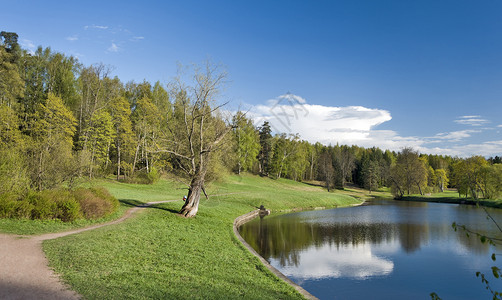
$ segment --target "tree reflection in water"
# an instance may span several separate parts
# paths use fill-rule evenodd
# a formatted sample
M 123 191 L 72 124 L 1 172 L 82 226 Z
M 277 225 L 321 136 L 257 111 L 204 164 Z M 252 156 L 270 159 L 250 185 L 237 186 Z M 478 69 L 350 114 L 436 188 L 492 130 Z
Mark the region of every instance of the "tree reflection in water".
M 347 208 L 323 211 L 302 212 L 256 219 L 242 226 L 239 230 L 242 237 L 263 257 L 270 262 L 271 258 L 279 260 L 281 266 L 298 266 L 301 252 L 311 247 L 321 248 L 327 246 L 338 249 L 349 246 L 355 247 L 366 244 L 378 245 L 398 243 L 403 251 L 407 253 L 412 253 L 420 249 L 422 245 L 430 243 L 431 239 L 451 239 L 452 230 L 450 221 L 445 222 L 441 215 L 441 207 L 435 207 L 431 210 L 428 203 L 410 202 L 399 202 L 398 209 L 382 214 L 380 210 L 368 214 L 367 210 L 370 206 Z M 474 219 L 479 219 L 479 210 L 475 207 L 463 206 L 455 210 L 455 216 L 456 220 L 470 221 L 476 231 L 489 233 Z M 477 253 L 488 253 L 489 245 L 480 243 L 476 238 L 457 233 L 455 236 L 464 247 Z M 347 216 L 347 210 L 353 211 Z M 343 212 L 338 215 L 337 211 Z

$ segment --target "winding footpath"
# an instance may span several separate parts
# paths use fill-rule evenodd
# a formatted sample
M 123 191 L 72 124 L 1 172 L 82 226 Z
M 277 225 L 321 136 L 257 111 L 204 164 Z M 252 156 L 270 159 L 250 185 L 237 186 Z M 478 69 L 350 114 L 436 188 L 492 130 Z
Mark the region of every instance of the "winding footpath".
M 46 240 L 54 239 L 95 229 L 111 225 L 120 223 L 129 218 L 137 211 L 155 204 L 177 201 L 180 200 L 168 200 L 164 201 L 150 202 L 130 209 L 120 218 L 110 222 L 71 231 L 33 236 L 24 236 L 4 234 L 0 234 L 0 299 L 4 300 L 25 299 L 81 299 L 81 296 L 64 285 L 59 278 L 48 265 L 48 261 L 42 249 L 42 242 Z
M 47 259 L 42 249 L 42 242 L 99 228 L 120 223 L 129 218 L 139 210 L 155 204 L 178 201 L 180 200 L 166 200 L 146 203 L 129 209 L 121 218 L 110 222 L 65 232 L 47 234 L 35 236 L 25 236 L 0 233 L 0 300 L 19 300 L 23 299 L 52 300 L 81 299 L 82 296 L 73 291 L 61 281 L 58 275 L 49 267 Z M 238 231 L 239 226 L 258 216 L 260 210 L 256 210 L 235 219 L 233 226 L 234 233 L 241 242 L 253 255 L 257 256 L 266 267 L 281 279 L 292 286 L 307 299 L 318 299 L 292 281 L 272 266 L 251 247 L 240 235 Z

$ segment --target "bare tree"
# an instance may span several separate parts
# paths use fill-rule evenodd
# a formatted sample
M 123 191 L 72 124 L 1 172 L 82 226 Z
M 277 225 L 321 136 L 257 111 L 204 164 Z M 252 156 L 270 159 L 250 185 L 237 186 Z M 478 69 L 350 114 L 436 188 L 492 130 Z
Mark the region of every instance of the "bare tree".
M 335 176 L 335 172 L 331 155 L 328 151 L 325 151 L 320 154 L 318 163 L 319 165 L 319 169 L 321 177 L 325 182 L 328 193 L 330 190 L 330 186 L 333 181 Z
M 216 99 L 226 78 L 226 72 L 220 72 L 220 68 L 207 62 L 203 67 L 194 67 L 193 77 L 191 79 L 191 85 L 186 85 L 179 76 L 171 85 L 171 92 L 174 98 L 172 117 L 165 119 L 163 134 L 163 144 L 155 151 L 171 153 L 176 166 L 187 179 L 188 193 L 187 199 L 180 212 L 184 217 L 192 217 L 197 215 L 201 192 L 207 196 L 204 185 L 206 176 L 210 167 L 210 161 L 215 153 L 220 147 L 227 133 L 233 128 L 219 116 L 219 108 L 226 104 L 216 105 Z

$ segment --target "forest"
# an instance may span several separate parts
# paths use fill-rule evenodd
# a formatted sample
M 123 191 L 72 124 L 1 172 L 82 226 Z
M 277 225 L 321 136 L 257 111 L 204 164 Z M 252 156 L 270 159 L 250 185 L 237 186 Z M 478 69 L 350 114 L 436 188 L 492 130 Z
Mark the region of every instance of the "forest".
M 92 212 L 83 213 L 82 207 L 86 205 L 81 194 L 88 193 L 107 200 L 103 210 L 108 211 L 117 205 L 101 190 L 88 191 L 78 187 L 81 182 L 94 178 L 112 176 L 120 181 L 147 184 L 166 176 L 185 180 L 189 198 L 181 212 L 187 216 L 196 215 L 199 196 L 205 192 L 205 184 L 230 172 L 249 172 L 257 175 L 311 182 L 325 186 L 328 191 L 354 185 L 373 191 L 385 187 L 389 188 L 397 199 L 406 195 L 436 193 L 454 187 L 462 197 L 495 199 L 502 195 L 502 160 L 499 156 L 488 158 L 477 156 L 462 158 L 444 155 L 422 154 L 411 148 L 405 148 L 398 152 L 376 148 L 364 148 L 353 145 L 327 145 L 309 143 L 297 135 L 278 133 L 273 136 L 270 124 L 266 122 L 257 126 L 241 110 L 229 115 L 220 103 L 219 94 L 227 75 L 220 68 L 209 63 L 190 69 L 189 81 L 180 76 L 167 83 L 155 82 L 123 82 L 112 75 L 111 68 L 102 64 L 84 66 L 74 57 L 40 46 L 33 54 L 19 46 L 17 33 L 1 31 L 0 36 L 0 217 L 16 217 L 38 218 L 42 214 L 33 207 L 48 204 L 52 198 L 72 198 L 59 207 L 72 206 L 74 210 L 80 207 L 80 214 L 92 215 Z M 69 217 L 60 211 L 56 214 L 46 213 L 54 218 L 73 219 L 79 216 Z

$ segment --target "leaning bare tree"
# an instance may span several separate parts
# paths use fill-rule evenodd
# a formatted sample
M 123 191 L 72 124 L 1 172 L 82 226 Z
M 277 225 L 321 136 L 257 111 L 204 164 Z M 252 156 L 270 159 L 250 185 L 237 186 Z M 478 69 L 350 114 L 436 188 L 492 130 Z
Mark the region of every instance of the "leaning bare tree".
M 156 151 L 171 153 L 174 164 L 187 179 L 188 193 L 187 199 L 180 212 L 184 217 L 194 217 L 197 213 L 201 192 L 207 195 L 204 187 L 206 175 L 210 166 L 210 161 L 223 142 L 226 134 L 232 129 L 231 125 L 226 123 L 218 113 L 222 105 L 215 103 L 226 77 L 226 73 L 221 71 L 219 67 L 207 63 L 202 67 L 194 67 L 193 76 L 190 80 L 191 84 L 186 84 L 179 76 L 171 85 L 171 90 L 173 102 L 173 108 L 164 125 L 163 133 L 164 143 Z

